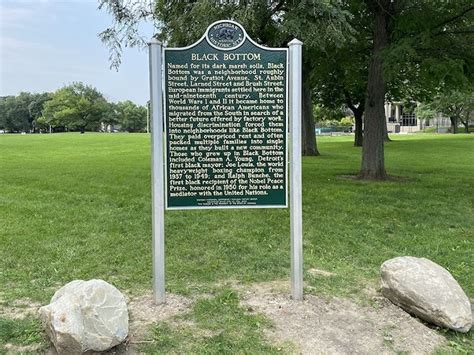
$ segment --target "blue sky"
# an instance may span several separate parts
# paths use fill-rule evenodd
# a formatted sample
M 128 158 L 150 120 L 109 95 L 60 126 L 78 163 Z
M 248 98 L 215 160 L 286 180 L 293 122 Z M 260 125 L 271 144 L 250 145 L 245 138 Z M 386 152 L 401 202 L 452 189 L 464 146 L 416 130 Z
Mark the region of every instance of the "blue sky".
M 119 101 L 129 99 L 139 104 L 145 104 L 149 97 L 148 55 L 146 50 L 134 49 L 126 49 L 118 72 L 113 69 L 109 69 L 108 50 L 96 35 L 112 23 L 112 18 L 105 11 L 97 9 L 98 4 L 97 0 L 0 0 L 0 96 L 17 94 L 22 91 L 38 92 L 53 91 L 74 81 L 81 81 L 95 87 L 105 95 L 108 100 Z M 147 38 L 151 38 L 153 26 L 143 26 L 143 35 Z

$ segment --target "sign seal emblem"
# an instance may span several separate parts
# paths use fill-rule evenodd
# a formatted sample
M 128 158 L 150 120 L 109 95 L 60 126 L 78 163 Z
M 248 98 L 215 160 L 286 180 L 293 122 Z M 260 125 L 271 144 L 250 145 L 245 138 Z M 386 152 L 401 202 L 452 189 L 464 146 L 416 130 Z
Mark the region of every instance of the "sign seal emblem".
M 228 50 L 237 48 L 244 42 L 245 38 L 245 33 L 242 27 L 234 22 L 226 21 L 222 21 L 215 24 L 207 30 L 207 39 L 209 43 L 214 47 L 218 49 Z

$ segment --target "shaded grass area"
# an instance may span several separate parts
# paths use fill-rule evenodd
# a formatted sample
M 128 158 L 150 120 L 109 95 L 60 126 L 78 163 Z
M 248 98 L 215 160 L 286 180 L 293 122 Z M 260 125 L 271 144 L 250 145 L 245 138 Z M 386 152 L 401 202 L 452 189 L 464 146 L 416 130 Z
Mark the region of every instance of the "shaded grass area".
M 149 138 L 146 134 L 85 134 L 25 135 L 0 135 L 0 297 L 5 302 L 27 297 L 46 304 L 56 288 L 74 279 L 101 278 L 134 295 L 151 288 L 150 155 Z M 403 255 L 426 257 L 448 268 L 470 297 L 474 297 L 473 267 L 474 229 L 474 135 L 436 135 L 392 136 L 393 141 L 386 145 L 386 163 L 389 174 L 402 178 L 387 182 L 364 182 L 342 177 L 357 173 L 360 162 L 360 148 L 352 147 L 352 137 L 320 137 L 319 148 L 324 156 L 303 158 L 303 201 L 305 269 L 318 268 L 336 273 L 331 277 L 316 277 L 306 273 L 307 292 L 349 296 L 360 295 L 365 287 L 377 287 L 379 265 L 388 258 Z M 219 210 L 168 211 L 166 217 L 167 291 L 188 295 L 205 292 L 221 292 L 215 285 L 227 280 L 237 280 L 244 283 L 289 278 L 289 211 L 282 209 Z

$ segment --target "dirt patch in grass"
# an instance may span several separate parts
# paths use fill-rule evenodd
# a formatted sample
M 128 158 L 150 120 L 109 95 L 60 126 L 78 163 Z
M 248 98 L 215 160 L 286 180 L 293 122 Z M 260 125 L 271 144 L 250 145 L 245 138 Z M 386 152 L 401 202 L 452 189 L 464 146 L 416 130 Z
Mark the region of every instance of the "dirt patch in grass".
M 431 353 L 446 343 L 445 338 L 419 321 L 392 304 L 371 288 L 366 294 L 369 302 L 362 303 L 348 299 L 324 297 L 316 295 L 306 295 L 303 302 L 293 301 L 290 296 L 289 280 L 247 285 L 234 283 L 233 288 L 237 289 L 241 299 L 240 303 L 249 313 L 262 314 L 272 322 L 273 326 L 264 330 L 264 334 L 268 341 L 276 346 L 303 354 L 326 353 L 348 354 L 357 353 L 370 353 L 385 354 L 405 352 L 410 353 Z M 127 301 L 130 319 L 129 336 L 126 342 L 104 353 L 107 354 L 138 354 L 141 347 L 153 342 L 152 325 L 164 321 L 170 325 L 174 331 L 189 332 L 202 338 L 216 336 L 215 332 L 197 327 L 193 320 L 179 317 L 188 313 L 196 300 L 173 294 L 167 294 L 166 304 L 154 305 L 153 293 L 149 292 L 140 296 L 130 297 Z M 17 307 L 1 307 L 3 313 L 8 312 L 10 318 L 21 317 L 36 312 L 39 305 L 27 300 L 21 300 L 14 303 Z M 34 352 L 40 350 L 41 345 L 33 344 L 29 346 L 6 344 L 4 350 L 12 352 Z M 50 347 L 45 353 L 49 355 L 56 354 L 54 348 Z M 322 270 L 315 269 L 311 272 L 320 275 Z
M 319 276 L 326 277 L 336 276 L 336 274 L 325 270 L 314 268 L 310 268 L 312 269 L 307 270 L 308 274 L 309 274 L 315 277 L 321 277 Z
M 3 344 L 3 348 L 7 354 L 35 354 L 40 353 L 41 347 L 42 349 L 42 344 L 23 345 L 19 345 L 8 343 L 4 345 Z
M 11 319 L 23 319 L 29 316 L 37 316 L 39 307 L 42 305 L 27 298 L 24 299 L 19 299 L 12 302 L 11 305 L 5 305 L 0 304 L 0 317 L 3 317 Z
M 245 289 L 241 288 L 242 304 L 251 312 L 262 313 L 272 321 L 275 326 L 266 331 L 266 335 L 272 343 L 292 342 L 302 354 L 326 353 L 336 353 L 340 354 L 365 353 L 381 354 L 406 352 L 411 353 L 431 353 L 444 344 L 445 339 L 435 331 L 429 328 L 382 297 L 376 296 L 372 299 L 374 306 L 364 306 L 347 299 L 329 298 L 306 294 L 304 302 L 293 301 L 289 296 L 288 281 L 282 282 L 261 283 Z
M 150 326 L 154 323 L 169 320 L 174 317 L 188 312 L 193 302 L 191 299 L 179 295 L 171 294 L 166 294 L 166 303 L 159 305 L 154 304 L 153 295 L 151 292 L 141 296 L 129 299 L 128 306 L 130 319 L 129 328 L 129 343 L 137 343 L 146 339 L 147 333 Z

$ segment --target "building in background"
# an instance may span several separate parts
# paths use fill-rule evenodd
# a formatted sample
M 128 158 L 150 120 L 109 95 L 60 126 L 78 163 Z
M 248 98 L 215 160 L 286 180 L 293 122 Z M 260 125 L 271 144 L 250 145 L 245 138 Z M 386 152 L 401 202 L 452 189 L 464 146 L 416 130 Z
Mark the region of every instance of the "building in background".
M 440 114 L 436 117 L 429 120 L 420 119 L 416 117 L 415 109 L 418 104 L 414 102 L 385 102 L 385 115 L 387 123 L 387 129 L 389 133 L 405 133 L 418 132 L 428 128 L 434 128 L 437 133 L 447 133 L 451 123 L 449 117 L 444 117 Z

